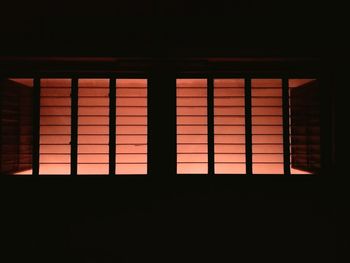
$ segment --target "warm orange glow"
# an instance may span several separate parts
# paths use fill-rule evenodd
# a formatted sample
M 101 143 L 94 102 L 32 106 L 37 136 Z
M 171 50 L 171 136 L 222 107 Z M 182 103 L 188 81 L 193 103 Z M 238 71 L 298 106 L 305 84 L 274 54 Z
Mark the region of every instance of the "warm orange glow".
M 177 79 L 176 83 L 177 91 L 177 170 L 177 174 L 204 174 L 208 173 L 207 138 L 207 79 Z
M 283 136 L 282 129 L 283 125 L 282 112 L 282 79 L 252 79 L 252 130 L 253 174 L 284 174 L 283 157 Z
M 312 81 L 316 81 L 316 79 L 289 79 L 289 88 L 297 88 L 309 83 L 314 82 Z
M 116 174 L 147 174 L 147 79 L 117 79 L 116 84 L 116 95 L 117 99 L 116 110 Z
M 215 154 L 214 158 L 215 162 L 215 174 L 242 174 L 246 173 L 245 156 L 245 100 L 244 79 L 214 79 L 214 134 Z
M 50 174 L 70 174 L 70 125 L 71 119 L 70 115 L 71 107 L 70 91 L 71 83 L 71 79 L 41 79 L 40 102 L 40 141 L 39 174 L 43 175 Z
M 245 155 L 245 86 L 244 79 L 214 79 L 214 158 L 216 174 L 245 174 L 246 170 Z M 253 174 L 284 174 L 282 100 L 282 79 L 252 79 L 252 130 Z M 177 79 L 177 174 L 183 174 L 207 173 L 208 166 L 207 161 L 207 85 L 205 79 Z M 312 80 L 299 80 L 292 80 L 290 85 L 295 88 Z M 305 174 L 306 172 L 292 168 L 292 174 Z
M 147 174 L 147 79 L 116 79 L 116 175 Z M 109 170 L 109 79 L 78 79 L 78 175 L 94 174 L 107 175 Z M 215 174 L 246 174 L 245 143 L 245 79 L 214 79 L 214 162 Z M 59 174 L 70 175 L 71 105 L 71 79 L 41 79 L 40 112 L 40 152 L 39 171 L 41 175 Z M 177 174 L 208 174 L 207 80 L 207 79 L 176 79 L 177 89 Z M 282 79 L 252 79 L 252 130 L 253 174 L 284 174 L 282 100 Z M 316 79 L 289 79 L 289 89 L 295 89 L 314 82 Z M 33 88 L 33 79 L 10 79 L 22 85 Z M 302 170 L 291 167 L 291 174 L 310 174 Z M 32 169 L 15 173 L 19 175 L 32 175 Z M 26 162 L 31 162 L 31 153 L 23 152 Z M 295 135 L 290 127 L 290 138 Z M 31 132 L 27 132 L 26 136 L 32 136 Z M 301 144 L 297 147 L 307 147 Z M 320 147 L 315 144 L 314 148 Z
M 79 79 L 78 84 L 78 158 L 77 171 L 78 175 L 85 175 L 92 174 L 97 175 L 109 173 L 109 156 L 108 151 L 109 145 L 109 79 Z
M 109 173 L 109 79 L 79 79 L 78 88 L 78 175 L 105 175 Z M 116 83 L 116 115 L 116 174 L 147 174 L 147 79 L 118 79 Z M 41 79 L 40 114 L 40 162 L 39 171 L 40 175 L 61 174 L 70 174 L 71 98 L 71 79 Z M 32 84 L 32 79 L 28 80 L 20 79 L 19 82 L 23 84 Z M 17 172 L 18 175 L 31 174 L 32 170 Z

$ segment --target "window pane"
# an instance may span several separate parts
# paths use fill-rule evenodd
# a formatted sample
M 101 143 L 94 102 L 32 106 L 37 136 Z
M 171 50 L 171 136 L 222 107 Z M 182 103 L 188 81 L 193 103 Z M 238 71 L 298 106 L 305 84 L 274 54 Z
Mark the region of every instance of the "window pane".
M 78 84 L 78 159 L 77 170 L 78 174 L 83 175 L 94 174 L 92 175 L 109 174 L 109 79 L 79 79 Z
M 245 157 L 245 100 L 244 79 L 214 79 L 214 134 L 215 156 L 215 174 L 243 174 L 246 172 Z
M 252 79 L 252 130 L 253 174 L 283 174 L 283 139 L 282 130 L 283 126 L 282 109 L 282 79 Z
M 208 174 L 207 124 L 207 79 L 177 79 L 176 83 L 177 103 L 176 113 L 177 115 L 177 174 Z
M 41 79 L 40 102 L 41 102 L 40 113 L 40 159 L 39 174 L 43 175 L 48 174 L 70 174 L 70 146 L 71 112 L 71 99 L 70 95 L 71 89 L 71 79 Z
M 147 79 L 117 79 L 116 82 L 116 175 L 129 174 L 147 174 Z

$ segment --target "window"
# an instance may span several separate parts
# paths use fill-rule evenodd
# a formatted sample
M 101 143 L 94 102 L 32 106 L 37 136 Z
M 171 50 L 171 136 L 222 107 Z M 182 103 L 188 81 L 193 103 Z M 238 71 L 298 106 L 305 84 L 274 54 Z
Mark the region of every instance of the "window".
M 66 78 L 43 78 L 38 80 L 35 87 L 33 79 L 9 79 L 1 83 L 1 167 L 1 173 L 23 175 L 27 174 L 54 175 L 68 175 L 76 173 L 78 175 L 106 175 L 111 174 L 122 175 L 134 174 L 147 175 L 147 79 L 105 78 L 80 78 L 76 79 Z M 33 105 L 33 88 L 37 91 L 38 103 Z M 33 156 L 37 156 L 39 171 L 35 172 Z M 38 123 L 33 122 L 33 114 L 38 108 Z M 35 149 L 36 142 L 38 146 L 37 153 Z
M 28 175 L 34 174 L 45 175 L 148 175 L 149 146 L 163 149 L 156 138 L 152 138 L 150 146 L 148 137 L 152 130 L 148 125 L 149 106 L 148 101 L 148 80 L 144 78 L 82 78 L 5 79 L 1 81 L 1 149 L 0 171 L 7 174 Z M 321 169 L 321 101 L 319 82 L 315 79 L 239 77 L 239 78 L 198 75 L 198 78 L 176 78 L 176 95 L 168 95 L 176 101 L 176 134 L 169 129 L 164 135 L 174 147 L 172 135 L 176 136 L 176 153 L 171 149 L 172 154 L 176 154 L 176 174 L 228 175 L 291 174 L 318 174 Z
M 211 79 L 177 79 L 177 174 L 210 174 L 210 166 L 214 167 L 213 174 L 249 174 L 249 165 L 253 174 L 301 174 L 316 173 L 320 171 L 320 95 L 316 80 L 312 79 L 291 79 L 287 82 L 280 78 L 254 78 L 250 79 L 218 78 Z M 212 86 L 213 92 L 212 97 L 208 95 Z M 210 144 L 214 145 L 210 153 Z M 210 155 L 215 155 L 210 162 Z M 214 121 L 210 124 L 210 119 Z M 213 125 L 213 129 L 209 126 Z

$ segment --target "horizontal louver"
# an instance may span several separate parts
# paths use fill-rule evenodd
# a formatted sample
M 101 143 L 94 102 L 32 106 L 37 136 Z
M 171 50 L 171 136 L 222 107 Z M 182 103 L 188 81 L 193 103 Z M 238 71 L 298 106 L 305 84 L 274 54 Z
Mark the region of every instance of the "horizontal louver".
M 32 174 L 32 167 L 36 168 L 38 163 L 40 175 L 53 174 L 70 175 L 76 165 L 78 175 L 105 175 L 110 173 L 120 175 L 146 175 L 148 168 L 148 131 L 148 116 L 147 79 L 91 78 L 63 79 L 42 78 L 37 84 L 40 106 L 40 114 L 35 122 L 40 122 L 39 136 L 39 162 L 34 164 L 32 159 L 37 153 L 36 134 L 33 128 L 34 96 L 33 79 L 13 79 L 3 80 L 1 84 L 1 173 Z M 288 87 L 282 87 L 282 79 L 252 79 L 216 78 L 210 79 L 210 90 L 206 78 L 176 79 L 176 140 L 177 174 L 208 174 L 209 169 L 211 174 L 245 174 L 250 168 L 250 156 L 252 160 L 252 174 L 289 174 L 289 169 L 284 162 L 288 156 L 288 147 L 290 152 L 291 174 L 319 173 L 321 166 L 321 109 L 319 85 L 315 79 L 288 79 Z M 72 86 L 76 82 L 77 94 L 72 97 Z M 247 102 L 251 102 L 251 111 L 245 107 Z M 71 116 L 76 109 L 73 105 L 77 105 L 77 115 Z M 288 92 L 282 94 L 283 88 L 288 88 Z M 288 116 L 283 119 L 283 112 L 287 112 Z M 251 120 L 251 141 L 249 125 Z M 251 86 L 251 90 L 247 89 L 246 84 Z M 74 129 L 77 122 L 77 135 Z M 153 147 L 158 144 L 155 140 Z
M 125 174 L 147 174 L 147 79 L 117 79 L 116 82 L 116 174 L 120 175 Z
M 283 127 L 282 108 L 282 79 L 252 79 L 251 86 L 252 84 L 252 148 L 253 174 L 284 174 L 283 145 L 283 135 L 282 131 Z
M 71 91 L 71 79 L 41 79 L 40 84 L 40 141 L 39 174 L 43 175 L 48 174 L 70 174 L 70 146 L 71 108 L 71 99 L 70 95 Z
M 207 110 L 207 79 L 177 79 L 176 84 L 176 97 L 177 145 L 177 174 L 204 174 L 208 173 L 208 145 Z
M 109 79 L 79 79 L 78 82 L 78 160 L 77 173 L 81 175 L 96 174 L 94 175 L 109 174 Z
M 215 162 L 215 174 L 244 174 L 246 170 L 245 157 L 245 109 L 244 105 L 245 101 L 244 83 L 244 79 L 214 79 L 214 140 L 215 154 L 214 158 Z

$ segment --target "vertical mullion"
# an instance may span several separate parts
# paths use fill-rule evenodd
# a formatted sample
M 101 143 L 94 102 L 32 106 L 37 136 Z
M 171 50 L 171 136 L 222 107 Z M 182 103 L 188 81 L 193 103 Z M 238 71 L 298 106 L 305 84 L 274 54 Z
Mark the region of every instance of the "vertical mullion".
M 317 80 L 319 92 L 318 96 L 319 104 L 318 112 L 320 115 L 319 123 L 320 131 L 320 161 L 321 159 L 320 168 L 323 175 L 328 175 L 333 173 L 329 173 L 332 166 L 335 167 L 335 132 L 334 127 L 335 115 L 335 104 L 334 89 L 330 88 L 336 80 L 334 80 L 328 76 L 323 78 L 318 77 Z M 321 171 L 317 171 L 318 173 Z
M 153 139 L 152 141 L 153 136 L 152 131 L 150 128 L 153 124 L 153 117 L 152 112 L 153 106 L 153 102 L 151 99 L 153 95 L 150 91 L 154 89 L 149 87 L 153 87 L 153 83 L 152 78 L 147 80 L 147 85 L 147 164 L 147 175 L 151 175 L 151 174 L 154 170 L 153 164 L 153 160 L 151 154 L 154 150 L 153 149 Z
M 110 79 L 109 92 L 109 175 L 115 175 L 116 171 L 116 81 L 115 77 Z
M 283 143 L 284 163 L 284 173 L 285 175 L 289 175 L 291 174 L 290 167 L 290 141 L 289 120 L 289 94 L 288 79 L 283 77 L 282 82 L 282 95 L 283 115 Z
M 72 79 L 71 92 L 71 165 L 71 175 L 77 175 L 77 159 L 78 137 L 78 81 L 77 77 Z
M 252 111 L 251 90 L 251 78 L 246 78 L 245 81 L 245 130 L 246 136 L 245 134 L 246 144 L 246 174 L 248 175 L 252 175 Z
M 207 81 L 208 81 L 207 86 L 207 111 L 208 115 L 207 117 L 208 145 L 208 175 L 213 176 L 214 176 L 215 172 L 214 165 L 215 165 L 214 160 L 214 91 L 213 78 L 209 77 Z
M 147 159 L 148 175 L 155 176 L 171 176 L 176 175 L 177 163 L 177 151 L 176 144 L 177 140 L 176 131 L 176 78 L 173 73 L 165 68 L 164 65 L 156 63 L 149 76 L 147 88 L 147 117 L 148 115 L 147 126 Z M 166 118 L 163 116 L 169 116 Z
M 19 170 L 21 160 L 20 157 L 20 146 L 21 128 L 21 123 L 20 125 L 21 117 L 20 111 L 21 101 L 20 102 L 21 94 L 21 90 L 18 90 L 19 95 L 17 98 L 17 108 L 16 110 L 17 114 L 16 118 L 17 122 L 17 126 L 16 128 L 18 132 L 16 135 L 16 140 L 17 138 L 16 145 L 16 168 L 14 169 Z M 39 155 L 40 153 L 40 147 L 39 148 Z M 40 145 L 40 141 L 39 144 Z M 40 114 L 39 115 L 40 117 Z
M 0 174 L 2 174 L 2 164 L 3 148 L 2 144 L 3 136 L 3 128 L 2 130 L 3 124 L 2 114 L 3 108 L 3 103 L 4 97 L 2 93 L 3 93 L 3 89 L 0 89 L 0 142 L 1 140 L 0 147 Z
M 32 174 L 35 175 L 39 175 L 39 163 L 40 137 L 40 78 L 34 78 L 33 102 L 33 139 L 32 160 Z
M 17 126 L 16 128 L 18 132 L 17 131 L 16 137 L 17 141 L 16 142 L 16 171 L 20 170 L 20 165 L 21 159 L 20 152 L 21 144 L 20 146 L 21 130 L 21 115 L 20 110 L 21 112 L 21 101 L 22 93 L 20 89 L 18 91 L 19 96 L 15 99 L 17 99 L 17 104 L 16 115 Z M 40 153 L 40 146 L 39 147 L 39 155 Z M 40 141 L 39 140 L 39 145 L 40 145 Z M 39 129 L 39 133 L 40 135 L 40 131 Z M 39 115 L 40 117 L 40 112 Z M 39 108 L 40 110 L 40 107 Z

